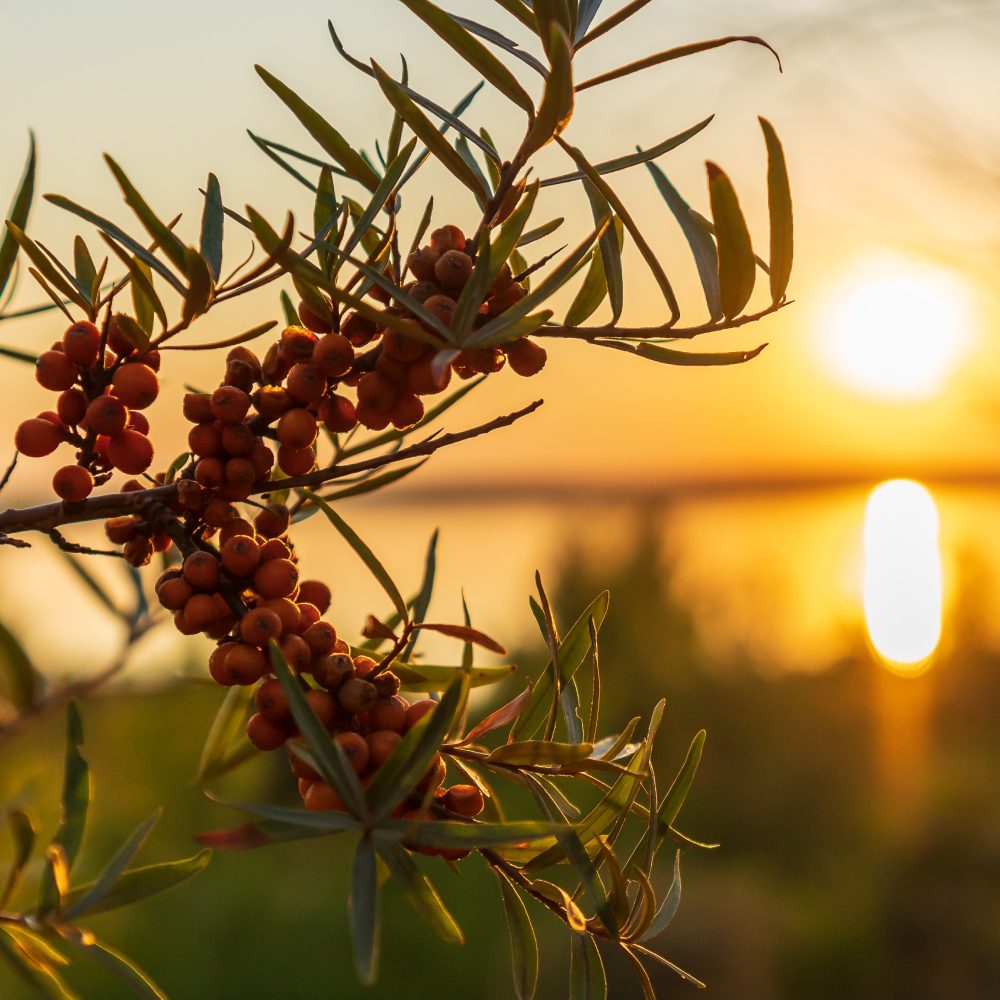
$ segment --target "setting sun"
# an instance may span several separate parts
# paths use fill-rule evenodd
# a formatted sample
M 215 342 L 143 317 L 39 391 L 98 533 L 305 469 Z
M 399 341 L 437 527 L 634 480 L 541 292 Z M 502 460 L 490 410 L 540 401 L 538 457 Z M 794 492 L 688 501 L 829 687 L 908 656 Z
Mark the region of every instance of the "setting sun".
M 968 353 L 973 341 L 969 287 L 956 275 L 938 266 L 895 254 L 885 253 L 866 257 L 840 278 L 824 304 L 820 329 L 820 347 L 831 373 L 849 388 L 884 399 L 913 400 L 931 397 L 940 391 Z

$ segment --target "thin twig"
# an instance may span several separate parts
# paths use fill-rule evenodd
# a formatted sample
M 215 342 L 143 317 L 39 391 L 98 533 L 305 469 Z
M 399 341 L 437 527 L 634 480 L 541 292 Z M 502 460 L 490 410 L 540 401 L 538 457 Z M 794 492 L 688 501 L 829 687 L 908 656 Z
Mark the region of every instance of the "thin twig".
M 0 492 L 2 492 L 9 482 L 16 468 L 19 456 L 19 452 L 15 452 L 13 457 L 0 482 Z
M 51 528 L 46 532 L 51 539 L 62 551 L 76 555 L 105 556 L 116 558 L 122 558 L 122 551 L 97 550 L 66 539 L 56 528 Z
M 69 508 L 61 502 L 22 509 L 9 509 L 0 513 L 0 543 L 8 535 L 29 531 L 48 532 L 63 525 L 140 514 L 143 508 L 155 501 L 169 508 L 177 501 L 177 487 L 175 483 L 153 489 L 111 494 L 85 500 Z M 254 491 L 255 495 L 267 494 L 277 489 L 314 488 L 328 482 L 419 457 L 428 456 L 446 447 L 481 436 L 514 423 L 538 409 L 544 401 L 536 401 L 517 411 L 462 431 L 438 435 L 398 451 L 345 465 L 335 465 L 301 476 L 265 484 Z M 25 547 L 25 543 L 10 540 L 4 543 Z

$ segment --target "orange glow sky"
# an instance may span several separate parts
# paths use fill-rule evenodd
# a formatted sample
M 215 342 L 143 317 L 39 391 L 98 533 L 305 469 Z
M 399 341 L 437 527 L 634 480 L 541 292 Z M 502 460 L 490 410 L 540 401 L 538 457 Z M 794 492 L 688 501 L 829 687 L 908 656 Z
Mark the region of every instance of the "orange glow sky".
M 707 209 L 702 162 L 710 158 L 727 167 L 740 191 L 760 251 L 767 245 L 763 150 L 755 115 L 764 114 L 778 126 L 788 152 L 797 210 L 797 262 L 790 292 L 797 302 L 778 317 L 698 346 L 726 349 L 771 344 L 749 367 L 721 370 L 673 370 L 581 345 L 555 345 L 547 372 L 530 383 L 502 374 L 455 413 L 453 427 L 475 422 L 543 395 L 548 404 L 531 422 L 438 458 L 422 474 L 424 483 L 598 481 L 602 484 L 852 475 L 884 476 L 996 471 L 997 304 L 990 291 L 997 253 L 1000 71 L 995 62 L 1000 16 L 995 4 L 969 2 L 849 3 L 710 2 L 676 4 L 660 0 L 613 35 L 584 50 L 578 73 L 585 75 L 674 44 L 731 33 L 762 33 L 782 52 L 784 73 L 762 48 L 731 46 L 583 94 L 568 137 L 598 161 L 653 143 L 715 112 L 713 126 L 659 163 L 697 208 Z M 7 98 L 0 107 L 0 198 L 13 189 L 20 171 L 27 127 L 35 128 L 40 144 L 40 191 L 58 191 L 134 228 L 99 155 L 111 151 L 162 215 L 184 210 L 193 241 L 199 209 L 198 188 L 210 168 L 219 175 L 225 200 L 238 207 L 249 202 L 275 220 L 289 207 L 308 218 L 308 194 L 254 149 L 245 129 L 309 150 L 310 141 L 256 77 L 251 64 L 261 62 L 308 98 L 356 142 L 370 147 L 387 120 L 372 85 L 338 59 L 325 30 L 326 17 L 334 17 L 349 48 L 392 67 L 401 48 L 410 60 L 412 84 L 449 105 L 474 82 L 470 73 L 394 0 L 350 4 L 174 3 L 162 6 L 96 0 L 90 5 L 17 5 L 0 15 L 7 40 L 0 81 Z M 970 351 L 938 395 L 918 400 L 875 398 L 836 380 L 821 348 L 832 297 L 850 291 L 849 276 L 875 252 L 950 268 L 967 287 Z M 694 271 L 646 172 L 641 168 L 617 176 L 616 187 L 644 227 L 690 307 L 689 321 L 701 321 Z M 168 459 L 182 447 L 183 430 L 169 414 L 184 381 L 208 384 L 216 365 L 202 357 L 193 368 L 166 370 L 167 393 L 150 413 Z M 276 292 L 221 308 L 200 324 L 200 339 L 231 334 L 278 315 Z M 632 248 L 626 254 L 626 324 L 657 323 L 662 316 L 651 282 Z M 4 428 L 48 404 L 45 394 L 6 360 L 0 370 L 10 381 L 0 408 Z M 51 247 L 68 255 L 76 228 L 73 218 L 39 201 L 28 229 Z M 538 245 L 549 249 L 582 233 L 590 215 L 580 192 L 562 188 L 541 206 L 538 219 L 570 213 L 566 236 Z M 468 117 L 471 124 L 487 123 L 501 145 L 515 140 L 518 121 L 500 99 L 484 92 Z M 0 325 L 0 343 L 42 348 L 62 331 L 51 315 L 44 320 Z M 472 200 L 441 192 L 441 222 L 471 220 Z M 441 173 L 426 172 L 409 200 L 415 216 Z M 455 0 L 448 9 L 484 18 L 484 0 Z M 234 263 L 250 248 L 241 234 L 232 233 L 226 250 Z M 566 169 L 556 153 L 548 150 L 538 166 L 542 174 Z M 11 500 L 22 498 L 33 481 L 25 474 Z M 16 302 L 39 300 L 25 281 Z M 517 34 L 498 7 L 494 22 Z

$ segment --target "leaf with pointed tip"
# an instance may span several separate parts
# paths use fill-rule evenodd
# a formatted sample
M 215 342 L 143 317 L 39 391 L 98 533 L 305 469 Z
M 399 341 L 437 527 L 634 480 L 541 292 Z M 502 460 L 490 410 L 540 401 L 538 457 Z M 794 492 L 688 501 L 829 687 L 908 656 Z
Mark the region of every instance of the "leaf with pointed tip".
M 313 812 L 305 809 L 257 803 L 226 800 L 209 795 L 215 801 L 222 805 L 261 819 L 266 822 L 286 826 L 301 832 L 301 836 L 313 837 L 361 829 L 362 823 L 346 811 Z M 233 839 L 240 845 L 234 849 L 241 849 L 245 846 L 263 846 L 263 843 L 249 845 L 243 844 L 245 828 L 201 835 L 196 839 L 209 846 L 218 846 L 224 849 L 233 849 Z M 297 839 L 268 836 L 267 842 L 275 842 L 279 839 Z M 312 756 L 309 761 L 315 761 L 316 757 Z
M 6 694 L 11 703 L 20 711 L 26 712 L 32 708 L 38 694 L 38 676 L 19 639 L 0 621 L 0 671 L 6 678 Z
M 29 133 L 29 152 L 21 180 L 8 213 L 8 218 L 22 231 L 26 225 L 34 193 L 36 165 L 36 145 L 34 133 Z M 10 231 L 4 233 L 0 243 L 0 296 L 4 292 L 13 270 L 17 254 L 18 246 Z
M 672 884 L 655 916 L 648 926 L 638 939 L 641 943 L 647 941 L 661 934 L 670 924 L 677 912 L 680 902 L 682 889 L 680 863 L 681 853 L 679 849 L 675 855 Z
M 629 168 L 636 165 L 647 163 L 685 143 L 705 129 L 715 119 L 713 114 L 702 121 L 648 149 L 639 149 L 636 153 L 627 155 L 593 165 L 596 172 L 602 176 Z M 584 172 L 578 171 L 541 180 L 541 186 L 546 187 L 583 179 L 587 176 Z
M 213 720 L 203 747 L 195 780 L 199 785 L 225 773 L 223 766 L 228 761 L 234 745 L 243 745 L 246 741 L 243 732 L 248 709 L 252 696 L 250 689 L 237 686 L 229 688 Z
M 272 669 L 284 691 L 297 726 L 311 752 L 316 767 L 325 782 L 334 789 L 347 806 L 353 816 L 364 817 L 367 813 L 364 793 L 357 776 L 338 743 L 332 739 L 326 728 L 316 715 L 300 685 L 298 679 L 292 672 L 276 641 L 270 640 L 270 657 Z
M 570 41 L 565 28 L 556 22 L 550 22 L 547 34 L 543 41 L 546 45 L 550 66 L 536 118 L 523 144 L 524 152 L 529 155 L 540 149 L 563 131 L 572 117 L 574 104 L 574 91 L 572 73 L 572 51 Z
M 385 591 L 403 620 L 407 620 L 408 610 L 400 592 L 384 567 L 371 550 L 340 516 L 332 508 L 324 499 L 309 491 L 303 491 L 304 496 L 319 507 L 331 523 L 359 556 Z
M 93 300 L 98 291 L 99 285 L 96 267 L 84 240 L 79 235 L 74 238 L 74 272 L 77 283 L 80 287 L 90 292 L 88 299 Z
M 544 841 L 560 832 L 573 829 L 562 822 L 548 822 L 536 820 L 514 820 L 503 822 L 462 822 L 436 819 L 425 822 L 408 819 L 384 819 L 372 834 L 377 840 L 401 840 L 405 843 L 438 848 L 475 849 L 485 847 L 509 846 Z
M 133 994 L 145 1000 L 169 1000 L 145 973 L 124 956 L 108 946 L 100 942 L 90 933 L 63 925 L 59 930 L 60 936 L 81 950 L 82 953 L 106 968 L 119 978 Z
M 637 344 L 613 341 L 593 340 L 594 345 L 623 351 L 655 362 L 677 366 L 705 367 L 718 366 L 729 366 L 743 364 L 757 357 L 768 345 L 764 344 L 748 351 L 724 352 L 694 352 L 673 350 L 658 344 L 643 342 Z
M 546 76 L 546 68 L 538 59 L 520 47 L 517 43 L 493 28 L 467 18 L 452 14 L 452 18 L 473 34 L 492 43 L 531 67 L 542 76 Z
M 755 258 L 748 229 L 734 188 L 728 176 L 715 164 L 709 161 L 707 168 L 712 214 L 718 247 L 720 293 L 724 316 L 731 320 L 738 316 L 749 301 L 753 291 L 756 273 Z
M 358 844 L 353 865 L 351 894 L 349 902 L 350 931 L 356 972 L 363 985 L 371 986 L 376 977 L 379 953 L 379 885 L 377 877 L 376 856 L 374 846 L 370 837 L 363 837 Z
M 491 752 L 488 761 L 513 765 L 534 765 L 553 766 L 570 765 L 588 759 L 593 749 L 592 744 L 583 742 L 577 743 L 562 743 L 551 740 L 529 740 L 505 744 Z
M 493 868 L 501 893 L 506 916 L 515 993 L 518 1000 L 533 1000 L 536 992 L 539 968 L 538 946 L 536 936 L 529 915 L 522 899 L 510 879 L 501 868 Z
M 192 344 L 165 344 L 159 350 L 194 351 L 214 350 L 231 347 L 252 341 L 267 333 L 279 324 L 274 320 L 266 322 L 240 334 L 215 342 Z
M 647 167 L 659 192 L 679 225 L 687 241 L 696 265 L 710 315 L 713 321 L 721 319 L 723 314 L 719 288 L 718 257 L 714 240 L 694 218 L 688 204 L 656 164 L 647 162 Z
M 606 616 L 610 599 L 609 593 L 605 590 L 592 602 L 562 639 L 559 647 L 558 658 L 562 687 L 572 678 L 590 650 L 589 620 L 593 618 L 596 628 L 600 628 Z M 537 679 L 529 707 L 522 713 L 512 729 L 512 738 L 530 737 L 543 723 L 553 688 L 551 660 Z
M 444 139 L 441 132 L 437 129 L 397 82 L 373 59 L 372 64 L 379 85 L 389 101 L 414 133 L 435 157 L 458 179 L 470 189 L 481 204 L 485 204 L 488 194 L 477 177 L 450 143 Z
M 209 173 L 206 188 L 205 201 L 202 218 L 200 240 L 201 255 L 207 263 L 214 281 L 219 282 L 222 264 L 224 217 L 220 187 L 218 179 L 214 173 Z
M 770 227 L 770 257 L 769 262 L 772 302 L 776 305 L 784 299 L 791 273 L 794 249 L 794 233 L 792 203 L 787 167 L 782 145 L 771 123 L 763 118 L 759 118 L 764 135 L 768 156 L 768 196 Z
M 5 906 L 16 889 L 33 850 L 35 839 L 35 829 L 29 816 L 21 810 L 12 809 L 7 812 L 8 823 L 15 845 L 15 856 L 10 866 L 3 890 L 0 894 L 0 910 Z
M 399 676 L 403 690 L 413 691 L 440 691 L 446 689 L 461 673 L 467 673 L 472 688 L 491 685 L 503 681 L 516 671 L 517 667 L 512 664 L 476 666 L 467 671 L 461 666 L 451 666 L 428 664 L 419 661 L 412 663 L 395 663 L 392 671 Z
M 514 721 L 529 703 L 531 697 L 532 689 L 530 684 L 514 699 L 492 713 L 472 728 L 464 738 L 451 745 L 461 747 L 476 742 L 484 736 Z
M 721 38 L 689 44 L 670 49 L 628 64 L 594 77 L 576 86 L 577 92 L 630 75 L 636 72 L 668 62 L 737 42 L 745 42 L 761 46 L 769 50 L 776 59 L 780 70 L 782 64 L 777 52 L 762 38 L 755 36 L 729 36 Z
M 411 904 L 441 939 L 450 944 L 464 945 L 464 937 L 460 928 L 445 906 L 433 884 L 418 868 L 409 853 L 398 844 L 390 841 L 381 841 L 376 849 L 402 887 Z
M 38 355 L 28 352 L 4 346 L 0 346 L 0 356 L 6 357 L 15 360 L 34 365 L 38 359 Z
M 570 1000 L 607 1000 L 607 979 L 602 959 L 595 940 L 591 934 L 574 934 L 571 938 L 571 957 L 569 991 Z
M 415 629 L 430 630 L 447 636 L 464 640 L 483 647 L 492 652 L 502 655 L 506 653 L 506 649 L 498 642 L 479 630 L 467 626 L 433 623 L 419 622 L 414 625 Z
M 255 70 L 268 87 L 277 95 L 325 151 L 354 179 L 373 191 L 377 188 L 379 181 L 378 175 L 359 153 L 354 150 L 337 130 L 292 90 L 261 66 L 255 64 Z
M 85 311 L 89 308 L 88 298 L 76 286 L 75 281 L 65 275 L 53 264 L 39 245 L 28 237 L 11 219 L 6 224 L 8 236 L 12 238 L 43 277 L 58 292 L 61 297 L 75 304 Z
M 660 843 L 678 816 L 687 796 L 700 763 L 707 734 L 705 730 L 701 730 L 693 740 L 680 770 L 658 807 L 659 823 L 659 835 Z

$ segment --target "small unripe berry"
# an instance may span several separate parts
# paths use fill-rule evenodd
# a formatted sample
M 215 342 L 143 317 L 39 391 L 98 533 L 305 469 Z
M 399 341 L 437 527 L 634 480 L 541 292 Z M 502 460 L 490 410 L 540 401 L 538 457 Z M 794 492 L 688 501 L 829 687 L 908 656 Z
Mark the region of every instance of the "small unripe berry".
M 60 469 L 55 473 L 52 483 L 55 492 L 64 502 L 79 502 L 86 498 L 92 491 L 94 487 L 93 475 L 87 469 L 77 465 L 70 465 Z
M 82 367 L 89 367 L 97 361 L 100 352 L 101 332 L 95 324 L 85 321 L 75 323 L 67 329 L 63 336 L 63 349 L 66 356 L 71 362 Z
M 146 436 L 136 431 L 126 430 L 118 436 L 111 438 L 108 444 L 108 458 L 116 469 L 127 474 L 136 475 L 146 471 L 152 463 L 154 453 L 152 444 Z
M 63 440 L 63 433 L 56 425 L 46 419 L 38 418 L 33 418 L 24 421 L 17 427 L 14 438 L 15 447 L 22 454 L 28 457 L 39 458 L 52 454 Z

